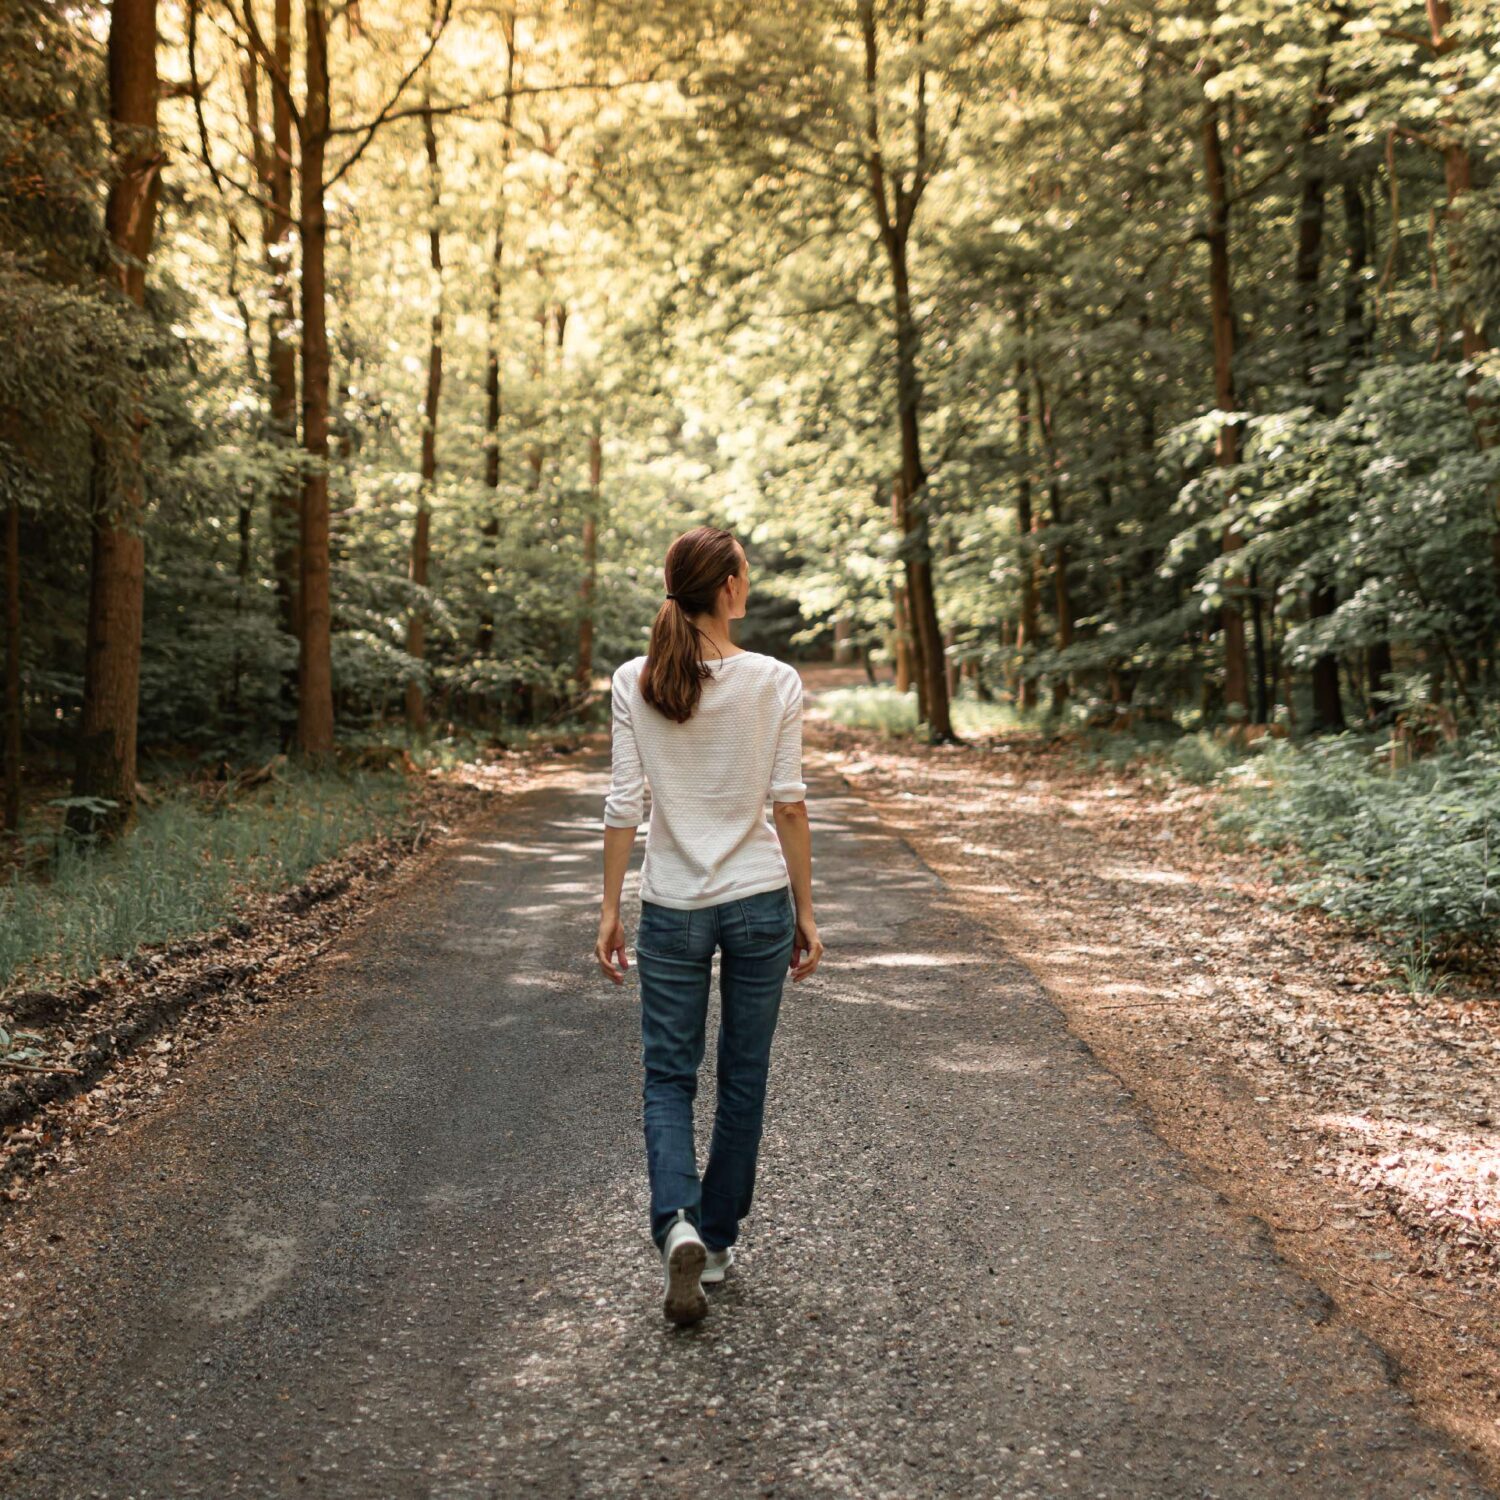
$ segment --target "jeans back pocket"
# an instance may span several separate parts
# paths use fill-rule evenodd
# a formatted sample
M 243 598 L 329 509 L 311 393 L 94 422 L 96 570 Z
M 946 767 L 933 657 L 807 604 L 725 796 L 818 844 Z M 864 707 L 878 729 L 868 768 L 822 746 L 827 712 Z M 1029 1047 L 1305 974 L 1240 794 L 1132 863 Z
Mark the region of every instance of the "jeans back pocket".
M 684 953 L 688 947 L 691 915 L 691 910 L 671 908 L 642 900 L 636 949 L 663 956 Z
M 742 899 L 742 910 L 748 935 L 753 939 L 772 943 L 786 940 L 794 934 L 795 920 L 789 887 L 784 886 L 772 891 L 759 893 Z

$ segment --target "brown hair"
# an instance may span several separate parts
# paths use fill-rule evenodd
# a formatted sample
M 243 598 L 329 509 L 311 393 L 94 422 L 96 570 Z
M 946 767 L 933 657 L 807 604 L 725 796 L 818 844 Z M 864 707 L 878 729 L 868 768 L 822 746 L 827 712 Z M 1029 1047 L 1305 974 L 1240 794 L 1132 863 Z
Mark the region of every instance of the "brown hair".
M 701 525 L 678 536 L 667 550 L 664 571 L 668 598 L 662 603 L 652 627 L 647 656 L 639 679 L 642 699 L 679 724 L 690 718 L 700 698 L 702 680 L 712 673 L 701 657 L 697 637 L 704 634 L 688 616 L 714 612 L 718 593 L 727 579 L 738 575 L 742 556 L 730 531 Z

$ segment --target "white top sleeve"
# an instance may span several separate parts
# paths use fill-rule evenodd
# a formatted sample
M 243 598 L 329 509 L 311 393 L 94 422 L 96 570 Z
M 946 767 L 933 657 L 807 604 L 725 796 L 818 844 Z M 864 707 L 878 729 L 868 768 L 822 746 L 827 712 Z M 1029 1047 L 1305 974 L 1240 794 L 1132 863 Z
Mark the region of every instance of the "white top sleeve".
M 807 787 L 802 778 L 802 741 L 803 687 L 800 675 L 794 669 L 787 674 L 790 694 L 782 715 L 775 752 L 771 789 L 772 800 L 779 802 L 794 802 L 806 800 Z
M 630 698 L 618 669 L 612 676 L 611 700 L 612 708 L 611 747 L 612 753 L 611 784 L 605 800 L 604 823 L 606 827 L 637 827 L 644 819 L 645 776 L 630 710 Z

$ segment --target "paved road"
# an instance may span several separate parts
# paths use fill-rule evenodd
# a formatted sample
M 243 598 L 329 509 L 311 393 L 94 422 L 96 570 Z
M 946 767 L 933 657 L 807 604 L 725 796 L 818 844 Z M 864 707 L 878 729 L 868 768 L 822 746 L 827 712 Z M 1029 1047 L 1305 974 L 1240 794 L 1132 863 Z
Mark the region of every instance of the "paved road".
M 789 989 L 777 1046 L 760 1193 L 738 1268 L 695 1331 L 665 1325 L 645 1220 L 634 985 L 616 992 L 590 968 L 604 770 L 596 757 L 530 793 L 333 952 L 313 999 L 253 1017 L 198 1057 L 173 1102 L 96 1147 L 89 1167 L 44 1196 L 59 1239 L 38 1259 L 0 1263 L 0 1313 L 49 1351 L 0 1359 L 4 1496 L 221 1497 L 747 1496 L 1476 1497 L 1485 1493 L 1388 1383 L 1382 1361 L 1151 1133 L 1131 1099 L 1070 1035 L 1031 977 L 955 908 L 941 882 L 834 780 L 813 777 L 819 903 L 831 955 L 814 981 Z

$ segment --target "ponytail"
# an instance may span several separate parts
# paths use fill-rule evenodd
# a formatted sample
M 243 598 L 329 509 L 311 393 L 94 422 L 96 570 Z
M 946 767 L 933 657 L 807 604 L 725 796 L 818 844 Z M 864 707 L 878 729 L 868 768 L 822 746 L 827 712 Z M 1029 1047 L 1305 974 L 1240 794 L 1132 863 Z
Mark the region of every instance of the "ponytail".
M 689 616 L 712 613 L 719 589 L 740 571 L 740 557 L 731 533 L 717 527 L 700 526 L 682 534 L 669 546 L 664 567 L 667 595 L 653 622 L 647 655 L 639 681 L 643 700 L 677 723 L 687 722 L 699 703 L 703 680 L 712 673 L 700 655 L 698 638 L 702 633 Z

